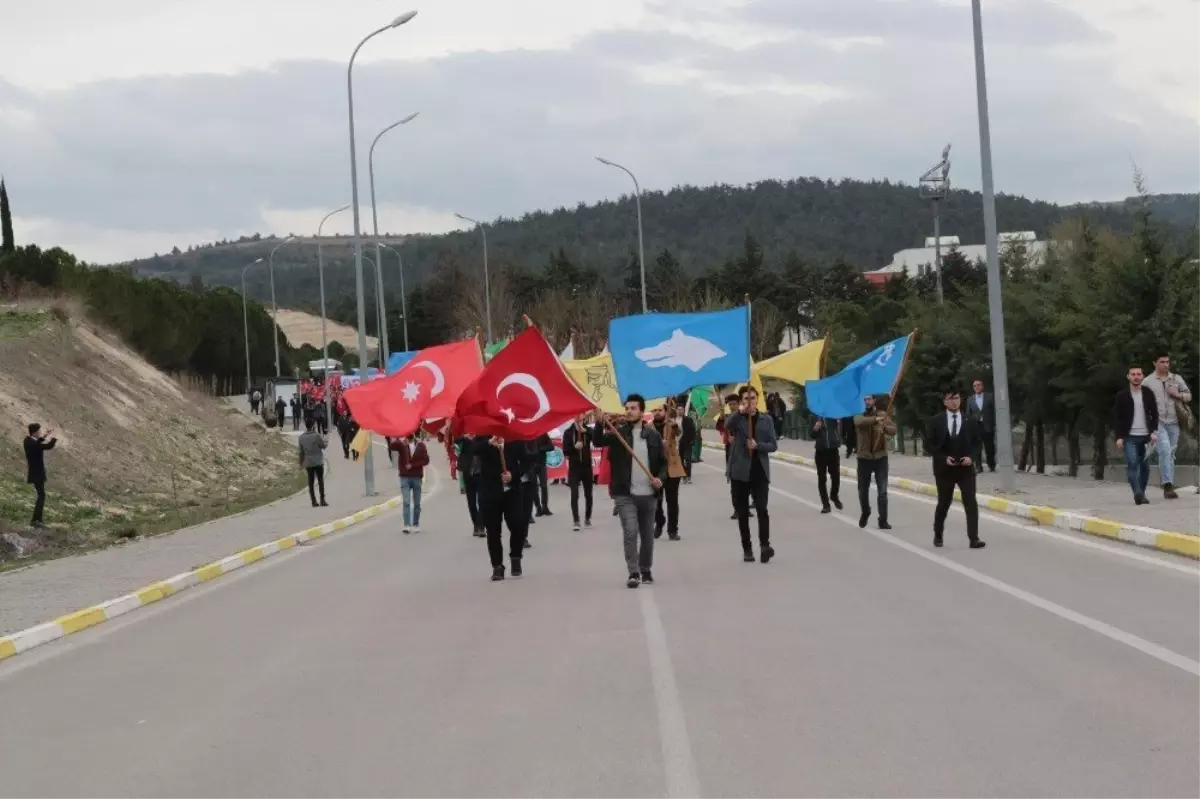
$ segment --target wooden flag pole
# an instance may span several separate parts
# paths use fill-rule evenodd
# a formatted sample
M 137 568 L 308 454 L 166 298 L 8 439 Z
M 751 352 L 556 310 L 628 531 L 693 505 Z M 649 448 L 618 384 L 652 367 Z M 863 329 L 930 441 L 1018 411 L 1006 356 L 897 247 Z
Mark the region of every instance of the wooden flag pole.
M 656 477 L 650 473 L 646 465 L 639 459 L 631 446 L 613 425 L 607 414 L 604 414 L 604 423 L 609 430 L 625 449 L 629 454 L 633 460 L 652 481 Z
M 892 415 L 896 394 L 907 367 L 912 352 L 919 333 L 919 328 L 915 328 L 909 337 L 909 341 L 905 349 L 905 354 L 890 395 L 888 407 L 886 411 L 886 416 L 890 419 Z

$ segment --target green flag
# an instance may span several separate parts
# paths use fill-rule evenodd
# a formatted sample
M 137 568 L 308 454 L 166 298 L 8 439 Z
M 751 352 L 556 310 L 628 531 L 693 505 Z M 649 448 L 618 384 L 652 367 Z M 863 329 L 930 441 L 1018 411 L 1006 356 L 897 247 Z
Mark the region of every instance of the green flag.
M 507 346 L 511 339 L 509 337 L 501 340 L 496 341 L 484 348 L 484 360 L 488 361 L 492 358 L 506 346 Z
M 695 410 L 698 416 L 704 417 L 707 412 L 709 403 L 714 387 L 712 386 L 702 386 L 691 389 L 689 396 L 691 408 Z

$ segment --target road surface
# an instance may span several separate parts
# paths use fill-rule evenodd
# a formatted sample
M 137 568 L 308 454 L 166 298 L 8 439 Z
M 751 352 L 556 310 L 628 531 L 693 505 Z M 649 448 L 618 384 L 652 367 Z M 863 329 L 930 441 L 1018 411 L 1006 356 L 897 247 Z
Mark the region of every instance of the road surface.
M 471 537 L 464 504 L 442 468 L 417 535 L 401 535 L 398 514 L 383 517 L 0 665 L 0 791 L 3 795 L 248 796 L 1197 796 L 1200 792 L 1200 629 L 1196 623 L 1200 584 L 1194 562 L 984 515 L 985 551 L 968 551 L 960 511 L 953 512 L 944 550 L 930 547 L 931 501 L 892 494 L 892 531 L 860 530 L 850 485 L 845 514 L 817 515 L 814 477 L 805 469 L 774 463 L 771 504 L 777 560 L 743 564 L 724 480 L 711 458 L 682 490 L 683 541 L 659 540 L 653 586 L 627 590 L 619 533 L 603 486 L 597 491 L 596 528 L 572 533 L 564 488 L 551 494 L 555 516 L 534 525 L 523 578 L 492 584 L 484 542 Z

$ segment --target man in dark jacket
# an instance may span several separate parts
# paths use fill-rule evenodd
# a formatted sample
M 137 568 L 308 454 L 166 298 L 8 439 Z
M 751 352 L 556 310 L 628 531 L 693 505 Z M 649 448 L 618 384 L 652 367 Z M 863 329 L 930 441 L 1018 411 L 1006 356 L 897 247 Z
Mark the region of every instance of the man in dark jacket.
M 938 414 L 930 420 L 927 433 L 938 496 L 934 519 L 934 547 L 942 547 L 945 520 L 954 499 L 955 488 L 959 490 L 967 524 L 967 531 L 971 549 L 980 549 L 986 545 L 978 536 L 978 510 L 976 498 L 976 472 L 973 460 L 979 446 L 979 423 L 961 410 L 961 393 L 955 389 L 947 389 L 943 394 L 944 412 Z
M 593 494 L 594 476 L 591 447 L 593 422 L 590 414 L 584 414 L 567 427 L 563 434 L 562 444 L 568 467 L 568 483 L 570 491 L 570 504 L 573 520 L 573 530 L 578 531 L 580 527 L 579 501 L 579 492 L 582 487 L 585 503 L 584 524 L 588 527 L 592 526 Z
M 529 510 L 525 503 L 525 493 L 521 487 L 520 476 L 528 470 L 529 450 L 525 441 L 506 441 L 502 438 L 479 435 L 473 438 L 472 453 L 477 460 L 479 469 L 479 510 L 486 532 L 488 549 L 493 571 L 491 579 L 495 581 L 505 580 L 502 533 L 505 522 L 509 530 L 509 551 L 512 577 L 520 577 L 523 573 L 521 564 L 529 520 Z
M 543 434 L 534 440 L 533 475 L 534 479 L 533 504 L 536 509 L 536 515 L 540 517 L 553 515 L 549 508 L 548 477 L 546 460 L 548 456 L 555 448 L 551 438 L 548 434 Z
M 974 466 L 977 474 L 983 472 L 985 452 L 989 472 L 995 472 L 995 408 L 993 396 L 984 391 L 984 381 L 976 378 L 973 382 L 973 393 L 966 402 L 964 409 L 968 418 L 974 422 L 979 435 L 979 443 L 973 455 Z
M 456 442 L 458 449 L 457 469 L 463 476 L 463 491 L 466 501 L 473 528 L 474 537 L 485 537 L 486 533 L 478 504 L 480 479 L 479 460 L 474 451 L 473 438 L 469 436 L 461 436 Z
M 653 584 L 652 568 L 653 562 L 655 513 L 657 506 L 657 492 L 663 487 L 667 468 L 660 436 L 653 427 L 644 423 L 645 401 L 641 395 L 631 393 L 625 400 L 625 417 L 608 417 L 609 424 L 615 426 L 615 433 L 606 425 L 597 424 L 593 433 L 593 446 L 607 447 L 611 467 L 610 488 L 623 530 L 625 560 L 628 572 L 627 587 L 636 588 L 642 583 Z M 640 463 L 634 463 L 634 454 Z
M 816 416 L 812 424 L 811 431 L 815 444 L 814 458 L 818 476 L 818 490 L 822 505 L 821 513 L 826 514 L 831 512 L 830 501 L 840 510 L 844 507 L 839 499 L 840 477 L 840 460 L 839 449 L 841 445 L 841 420 Z
M 40 424 L 32 423 L 28 425 L 28 435 L 24 441 L 24 451 L 27 462 L 27 483 L 34 486 L 36 496 L 31 525 L 36 528 L 44 528 L 43 518 L 45 501 L 45 485 L 47 478 L 44 462 L 44 452 L 53 449 L 57 441 L 50 429 L 42 434 Z
M 768 504 L 769 492 L 769 453 L 776 451 L 777 443 L 773 424 L 769 418 L 763 418 L 757 411 L 758 393 L 753 387 L 745 386 L 739 391 L 739 410 L 726 418 L 726 430 L 730 439 L 729 462 L 728 470 L 745 562 L 754 562 L 754 556 L 749 527 L 750 501 L 753 496 L 757 512 L 761 563 L 768 563 L 775 553 L 770 543 Z
M 1143 388 L 1144 372 L 1140 366 L 1131 366 L 1127 374 L 1128 386 L 1117 394 L 1114 407 L 1114 426 L 1117 448 L 1123 451 L 1127 472 L 1127 478 L 1134 495 L 1135 505 L 1150 504 L 1145 495 L 1149 479 L 1149 467 L 1147 461 L 1147 446 L 1156 446 L 1158 436 L 1159 412 L 1153 391 Z

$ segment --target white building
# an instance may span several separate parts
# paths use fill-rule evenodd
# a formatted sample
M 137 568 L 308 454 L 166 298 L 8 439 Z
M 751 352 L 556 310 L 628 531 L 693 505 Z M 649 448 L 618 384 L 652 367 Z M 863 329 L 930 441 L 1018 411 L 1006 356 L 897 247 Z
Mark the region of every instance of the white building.
M 931 272 L 935 261 L 935 241 L 933 237 L 927 237 L 924 247 L 904 249 L 895 253 L 891 263 L 877 270 L 865 272 L 864 277 L 877 286 L 902 273 L 906 268 L 910 276 L 920 276 Z M 1038 240 L 1034 231 L 1000 233 L 998 237 L 1002 254 L 1005 247 L 1020 243 L 1025 247 L 1034 263 L 1040 263 L 1044 257 L 1050 242 Z M 962 245 L 957 236 L 941 236 L 942 256 L 955 249 L 971 262 L 986 259 L 986 246 L 982 244 Z

